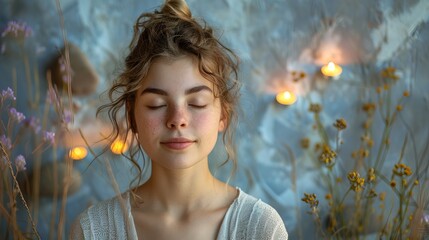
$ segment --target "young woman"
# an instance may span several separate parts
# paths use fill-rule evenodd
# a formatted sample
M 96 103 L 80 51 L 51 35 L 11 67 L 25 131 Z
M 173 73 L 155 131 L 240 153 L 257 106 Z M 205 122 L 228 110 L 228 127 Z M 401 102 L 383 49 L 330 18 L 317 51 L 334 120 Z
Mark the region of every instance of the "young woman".
M 131 132 L 138 148 L 129 151 L 129 158 L 137 165 L 138 154 L 149 157 L 152 166 L 150 178 L 144 183 L 122 195 L 94 205 L 81 214 L 73 226 L 71 235 L 72 239 L 255 239 L 287 239 L 287 232 L 280 216 L 272 207 L 236 188 L 216 179 L 209 170 L 208 156 L 215 146 L 218 134 L 222 132 L 229 159 L 233 159 L 232 127 L 236 121 L 236 108 L 238 99 L 237 62 L 235 55 L 218 41 L 211 28 L 201 24 L 192 17 L 189 9 L 184 1 L 174 0 L 165 2 L 160 11 L 141 15 L 136 22 L 134 38 L 130 45 L 130 53 L 125 61 L 125 70 L 110 90 L 111 103 L 101 107 L 109 109 L 109 115 L 115 128 L 113 137 L 117 137 L 121 131 L 121 109 L 125 107 L 127 128 L 125 132 Z

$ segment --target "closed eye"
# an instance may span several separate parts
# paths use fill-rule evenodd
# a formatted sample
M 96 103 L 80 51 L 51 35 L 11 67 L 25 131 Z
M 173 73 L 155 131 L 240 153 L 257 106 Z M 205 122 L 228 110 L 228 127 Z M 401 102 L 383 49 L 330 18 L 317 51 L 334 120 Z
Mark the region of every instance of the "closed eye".
M 158 105 L 154 106 L 148 106 L 146 107 L 152 110 L 160 109 L 161 108 L 167 106 L 165 105 Z
M 207 105 L 192 104 L 190 104 L 188 105 L 194 108 L 201 109 L 202 109 L 206 107 Z

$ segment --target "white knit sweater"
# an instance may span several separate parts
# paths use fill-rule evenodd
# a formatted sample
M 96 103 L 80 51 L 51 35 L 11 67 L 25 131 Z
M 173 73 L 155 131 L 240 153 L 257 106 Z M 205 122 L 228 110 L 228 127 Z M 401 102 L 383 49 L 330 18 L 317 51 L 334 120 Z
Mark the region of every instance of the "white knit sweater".
M 270 239 L 277 240 L 285 240 L 289 238 L 283 222 L 276 210 L 267 204 L 247 194 L 239 189 L 239 194 L 227 211 L 220 228 L 217 238 L 219 240 L 266 240 Z M 119 196 L 96 204 L 90 207 L 79 216 L 77 221 L 72 225 L 70 239 L 76 240 L 85 239 L 92 239 L 96 240 L 103 239 L 123 239 L 138 240 L 131 211 L 129 191 L 122 195 L 124 206 L 121 207 L 121 202 Z M 126 208 L 125 212 L 121 210 Z

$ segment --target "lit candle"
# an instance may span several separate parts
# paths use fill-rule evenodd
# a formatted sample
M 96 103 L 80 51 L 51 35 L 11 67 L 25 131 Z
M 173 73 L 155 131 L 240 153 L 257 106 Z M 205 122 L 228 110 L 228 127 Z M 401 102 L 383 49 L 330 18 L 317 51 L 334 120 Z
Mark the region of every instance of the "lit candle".
M 128 150 L 128 145 L 125 141 L 120 139 L 116 139 L 111 145 L 110 147 L 111 151 L 115 154 L 121 154 Z
M 85 147 L 75 147 L 71 149 L 70 149 L 69 153 L 69 157 L 74 160 L 80 160 L 86 157 L 87 155 L 87 151 Z
M 291 105 L 296 102 L 296 97 L 293 93 L 288 91 L 283 91 L 285 92 L 281 92 L 276 95 L 276 101 L 281 104 L 284 105 Z
M 321 71 L 323 75 L 330 77 L 335 77 L 339 76 L 342 72 L 342 68 L 338 65 L 332 62 L 330 62 L 326 65 L 322 66 Z

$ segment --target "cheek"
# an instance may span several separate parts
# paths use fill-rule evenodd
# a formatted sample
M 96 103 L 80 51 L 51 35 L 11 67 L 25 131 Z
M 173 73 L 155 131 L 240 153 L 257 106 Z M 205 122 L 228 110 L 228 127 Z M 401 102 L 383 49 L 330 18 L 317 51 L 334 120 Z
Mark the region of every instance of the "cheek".
M 207 131 L 215 129 L 217 130 L 219 123 L 220 116 L 217 115 L 219 114 L 215 114 L 211 113 L 213 114 L 202 114 L 194 117 L 194 126 L 200 129 L 206 130 Z
M 145 136 L 140 136 L 143 137 L 149 137 L 155 135 L 155 133 L 162 123 L 161 119 L 160 119 L 156 117 L 143 117 L 141 116 L 136 118 L 136 123 L 139 134 Z

